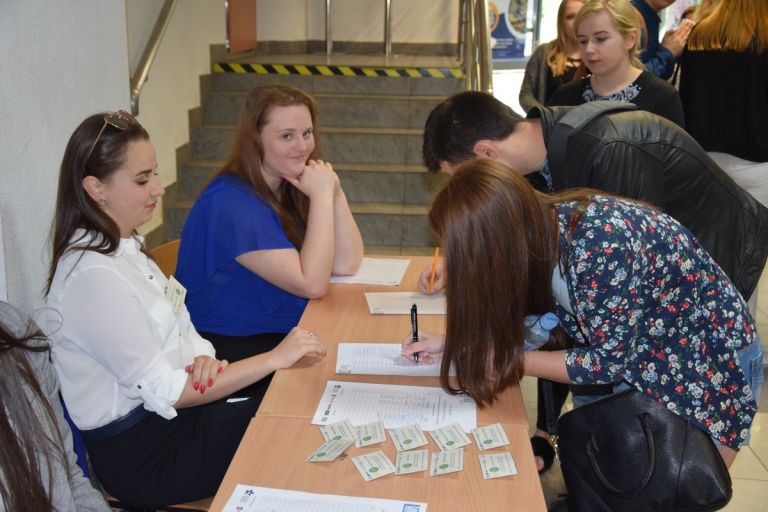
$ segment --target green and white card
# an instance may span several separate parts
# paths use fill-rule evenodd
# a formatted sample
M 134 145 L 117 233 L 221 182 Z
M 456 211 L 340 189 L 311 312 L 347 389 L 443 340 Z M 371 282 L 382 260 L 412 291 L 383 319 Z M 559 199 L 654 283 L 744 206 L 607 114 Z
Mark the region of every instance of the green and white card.
M 308 462 L 326 462 L 333 461 L 341 455 L 354 443 L 354 439 L 341 439 L 339 440 L 331 440 L 327 441 L 310 455 L 306 460 Z
M 414 424 L 389 430 L 390 436 L 398 452 L 409 450 L 428 444 L 428 442 L 421 427 L 417 424 Z
M 381 450 L 351 458 L 353 463 L 362 476 L 365 481 L 370 481 L 395 472 L 395 467 L 385 454 Z
M 437 446 L 443 451 L 455 449 L 471 444 L 470 440 L 458 423 L 456 423 L 430 432 L 430 434 Z
M 428 470 L 429 453 L 427 449 L 417 450 L 398 452 L 395 464 L 396 469 L 395 473 L 399 475 L 413 473 Z
M 386 433 L 383 421 L 376 421 L 356 427 L 356 447 L 360 448 L 386 441 Z
M 513 475 L 517 474 L 516 466 L 510 452 L 496 452 L 495 453 L 483 454 L 479 455 L 481 471 L 485 480 L 490 479 Z
M 511 444 L 500 422 L 486 426 L 477 428 L 472 430 L 475 442 L 479 450 L 486 450 Z
M 432 454 L 430 470 L 430 476 L 436 476 L 464 470 L 464 452 L 463 448 L 458 448 L 460 449 L 436 452 Z
M 348 439 L 353 441 L 357 441 L 357 430 L 348 419 L 344 419 L 332 424 L 320 426 L 320 431 L 325 441 L 334 440 Z

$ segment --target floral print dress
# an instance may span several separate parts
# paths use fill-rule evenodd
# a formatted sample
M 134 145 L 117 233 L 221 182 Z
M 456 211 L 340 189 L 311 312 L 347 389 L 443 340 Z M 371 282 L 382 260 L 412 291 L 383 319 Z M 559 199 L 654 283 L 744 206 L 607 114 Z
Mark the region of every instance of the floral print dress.
M 574 384 L 600 384 L 625 380 L 675 413 L 699 426 L 722 444 L 738 449 L 746 437 L 757 408 L 735 353 L 755 340 L 755 326 L 744 300 L 723 272 L 688 230 L 666 214 L 623 199 L 591 196 L 578 221 L 571 226 L 571 216 L 577 213 L 577 202 L 564 203 L 557 206 L 561 252 L 563 257 L 572 315 L 559 305 L 556 309 L 565 329 L 578 344 L 566 352 L 567 371 Z

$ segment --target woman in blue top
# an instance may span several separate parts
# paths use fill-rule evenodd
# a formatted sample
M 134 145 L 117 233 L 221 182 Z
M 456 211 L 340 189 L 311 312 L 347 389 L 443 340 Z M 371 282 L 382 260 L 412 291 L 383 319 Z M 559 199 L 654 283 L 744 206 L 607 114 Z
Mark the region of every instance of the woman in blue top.
M 188 289 L 186 303 L 196 329 L 215 346 L 218 357 L 233 361 L 269 350 L 297 324 L 309 299 L 324 296 L 331 274 L 354 274 L 362 261 L 363 243 L 338 178 L 330 164 L 316 158 L 316 102 L 302 91 L 285 85 L 269 85 L 256 88 L 249 94 L 230 154 L 222 168 L 196 201 L 183 228 L 176 278 Z
M 728 466 L 747 439 L 756 408 L 756 396 L 762 374 L 762 347 L 755 340 L 755 327 L 745 302 L 720 268 L 685 228 L 667 215 L 631 201 L 580 190 L 549 196 L 534 191 L 527 181 L 502 164 L 488 159 L 478 159 L 464 163 L 435 199 L 429 217 L 444 250 L 447 308 L 446 336 L 420 333 L 418 344 L 404 343 L 403 354 L 410 358 L 417 351 L 426 363 L 442 351 L 441 383 L 449 392 L 465 391 L 482 406 L 492 402 L 499 392 L 518 383 L 524 374 L 562 382 L 632 386 L 706 432 L 715 440 Z M 558 328 L 549 344 L 561 346 L 566 333 L 576 342 L 574 347 L 549 351 L 524 352 L 524 315 L 555 311 L 564 328 Z M 448 368 L 455 365 L 458 387 L 448 381 Z

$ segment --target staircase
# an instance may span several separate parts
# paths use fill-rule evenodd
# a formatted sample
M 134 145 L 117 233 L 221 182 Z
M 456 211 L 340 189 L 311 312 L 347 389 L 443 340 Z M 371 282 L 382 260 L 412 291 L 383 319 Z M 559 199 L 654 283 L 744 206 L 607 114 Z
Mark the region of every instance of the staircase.
M 286 83 L 310 93 L 319 104 L 319 147 L 322 158 L 332 163 L 339 177 L 364 240 L 367 253 L 388 254 L 418 254 L 431 252 L 436 242 L 429 229 L 426 215 L 430 199 L 445 180 L 445 175 L 428 173 L 421 163 L 421 147 L 424 122 L 431 109 L 444 98 L 464 89 L 463 72 L 453 67 L 380 67 L 315 64 L 274 64 L 281 59 L 275 56 L 261 56 L 262 63 L 253 59 L 213 60 L 213 74 L 201 78 L 202 108 L 192 117 L 191 140 L 179 163 L 177 183 L 168 189 L 164 202 L 164 236 L 169 240 L 179 237 L 188 212 L 197 196 L 222 163 L 228 151 L 248 92 L 255 86 L 272 83 Z M 313 60 L 308 55 L 304 62 Z

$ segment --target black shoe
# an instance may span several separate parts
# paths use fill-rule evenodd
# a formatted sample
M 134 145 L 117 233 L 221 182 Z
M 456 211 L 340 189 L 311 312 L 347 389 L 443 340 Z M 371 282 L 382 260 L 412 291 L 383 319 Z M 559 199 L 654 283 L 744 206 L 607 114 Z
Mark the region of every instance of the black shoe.
M 544 463 L 543 467 L 537 473 L 542 474 L 550 469 L 554 461 L 555 453 L 554 449 L 548 441 L 542 437 L 538 436 L 534 436 L 530 438 L 534 457 L 540 457 Z

